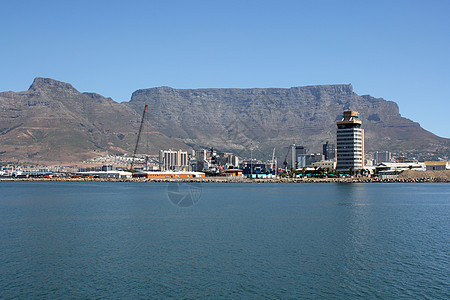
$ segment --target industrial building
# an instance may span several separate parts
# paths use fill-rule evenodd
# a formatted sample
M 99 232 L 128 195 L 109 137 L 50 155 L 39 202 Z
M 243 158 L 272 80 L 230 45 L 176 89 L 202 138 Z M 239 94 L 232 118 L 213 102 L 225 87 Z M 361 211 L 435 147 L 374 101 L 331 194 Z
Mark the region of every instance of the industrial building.
M 428 161 L 426 162 L 425 163 L 426 167 L 426 171 L 440 171 L 448 169 L 450 169 L 450 163 L 445 161 Z
M 243 175 L 243 170 L 239 169 L 229 169 L 225 171 L 225 176 L 230 177 L 242 177 Z
M 359 120 L 359 113 L 355 111 L 343 111 L 343 120 L 336 122 L 338 128 L 337 131 L 337 170 L 355 170 L 364 168 L 364 129 L 361 128 L 363 122 Z
M 382 163 L 381 163 L 375 167 L 375 173 L 379 175 L 392 175 L 397 174 L 403 171 L 410 170 L 426 171 L 425 170 L 425 164 L 416 162 L 412 163 L 400 163 L 384 162 Z
M 205 177 L 205 173 L 201 172 L 178 171 L 177 171 L 164 171 L 160 172 L 140 172 L 133 174 L 133 177 L 143 178 L 154 179 L 178 178 L 196 178 Z
M 118 170 L 111 165 L 104 165 L 101 167 L 91 167 L 79 168 L 78 171 L 72 177 L 76 178 L 79 177 L 84 177 L 105 178 L 131 178 L 133 173 L 121 170 Z

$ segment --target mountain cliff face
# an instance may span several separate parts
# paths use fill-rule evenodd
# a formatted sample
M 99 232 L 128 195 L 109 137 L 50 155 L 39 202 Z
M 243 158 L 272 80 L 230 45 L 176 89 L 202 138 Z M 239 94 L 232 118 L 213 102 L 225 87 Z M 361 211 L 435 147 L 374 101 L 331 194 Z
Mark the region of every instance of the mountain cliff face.
M 81 93 L 69 84 L 46 78 L 36 78 L 28 90 L 23 92 L 0 92 L 0 160 L 51 161 L 80 161 L 108 152 L 131 153 L 134 148 L 144 105 L 149 104 L 148 118 L 143 134 L 149 138 L 150 152 L 154 153 L 163 148 L 184 149 L 210 147 L 224 151 L 231 151 L 242 156 L 251 156 L 267 159 L 271 157 L 273 147 L 277 148 L 278 157 L 284 156 L 287 146 L 294 142 L 316 152 L 321 151 L 321 146 L 325 141 L 335 142 L 336 120 L 341 119 L 343 110 L 350 109 L 359 111 L 366 133 L 366 150 L 415 152 L 422 151 L 450 154 L 450 140 L 438 137 L 421 128 L 419 124 L 400 116 L 397 105 L 393 102 L 369 96 L 360 96 L 354 93 L 351 85 L 335 85 L 295 87 L 289 89 L 271 88 L 237 89 L 190 89 L 182 90 L 163 87 L 139 90 L 133 93 L 131 101 L 127 103 L 118 103 L 113 100 L 94 93 Z
M 136 141 L 136 137 L 141 119 L 141 114 L 130 108 L 113 100 L 94 93 L 80 93 L 69 84 L 46 78 L 36 78 L 28 90 L 23 92 L 0 92 L 0 159 L 7 160 L 46 161 L 79 161 L 94 157 L 100 153 L 113 152 L 130 152 Z M 152 150 L 156 152 L 156 147 L 162 147 L 173 144 L 169 139 L 150 128 L 149 130 L 154 141 Z M 185 145 L 177 142 L 179 146 Z
M 129 106 L 137 110 L 144 102 L 149 104 L 151 122 L 157 130 L 167 135 L 179 138 L 185 143 L 198 146 L 212 146 L 216 148 L 249 154 L 250 147 L 255 155 L 262 154 L 267 158 L 274 147 L 281 149 L 294 142 L 305 147 L 311 151 L 321 152 L 321 146 L 325 141 L 336 142 L 336 121 L 341 119 L 343 110 L 351 109 L 359 112 L 366 132 L 366 151 L 403 151 L 407 152 L 444 150 L 448 152 L 450 145 L 449 139 L 440 138 L 421 128 L 419 124 L 401 116 L 396 103 L 367 95 L 361 96 L 354 93 L 351 85 L 326 85 L 322 86 L 293 87 L 288 89 L 274 88 L 230 89 L 210 89 L 180 90 L 164 87 L 139 90 L 133 93 Z

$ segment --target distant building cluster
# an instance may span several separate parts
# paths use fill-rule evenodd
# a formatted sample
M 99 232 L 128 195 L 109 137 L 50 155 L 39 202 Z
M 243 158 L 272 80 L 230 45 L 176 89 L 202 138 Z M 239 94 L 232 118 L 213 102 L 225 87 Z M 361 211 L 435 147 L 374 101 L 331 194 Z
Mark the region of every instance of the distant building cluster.
M 213 148 L 192 150 L 187 151 L 181 150 L 163 149 L 159 151 L 159 155 L 140 154 L 132 156 L 126 155 L 105 155 L 85 164 L 103 164 L 103 166 L 92 166 L 84 167 L 74 170 L 74 166 L 43 168 L 25 167 L 8 165 L 0 168 L 0 177 L 23 177 L 76 176 L 123 178 L 134 176 L 140 176 L 150 178 L 176 178 L 212 176 L 245 176 L 255 178 L 269 177 L 281 174 L 296 174 L 296 176 L 305 176 L 309 174 L 324 174 L 328 175 L 344 173 L 374 174 L 381 176 L 393 176 L 405 170 L 437 171 L 450 169 L 450 163 L 446 161 L 431 161 L 421 162 L 404 154 L 396 155 L 387 151 L 378 151 L 371 153 L 365 153 L 364 136 L 364 130 L 357 111 L 349 110 L 343 112 L 342 119 L 336 122 L 336 138 L 335 142 L 326 141 L 322 146 L 322 153 L 310 153 L 305 145 L 290 144 L 283 163 L 279 165 L 274 155 L 275 149 L 271 160 L 263 161 L 252 158 L 240 158 L 232 153 L 218 151 Z
M 160 150 L 159 156 L 160 168 L 163 172 L 168 170 L 177 171 L 185 171 L 187 170 L 201 172 L 215 173 L 232 168 L 239 168 L 239 158 L 232 153 L 224 152 L 219 152 L 212 149 L 208 150 L 204 149 L 188 151 L 176 150 L 168 150 Z
M 356 172 L 368 174 L 393 175 L 405 170 L 420 170 L 425 171 L 450 169 L 450 165 L 447 161 L 427 162 L 422 162 L 400 155 L 395 156 L 390 151 L 379 151 L 369 154 L 365 154 L 364 131 L 358 112 L 349 110 L 343 112 L 342 119 L 336 122 L 337 127 L 336 136 L 336 143 L 326 141 L 322 147 L 322 153 L 308 153 L 307 147 L 294 144 L 289 145 L 289 150 L 284 163 L 286 168 L 293 170 L 302 171 L 325 170 L 328 172 Z M 286 158 L 290 156 L 289 163 Z

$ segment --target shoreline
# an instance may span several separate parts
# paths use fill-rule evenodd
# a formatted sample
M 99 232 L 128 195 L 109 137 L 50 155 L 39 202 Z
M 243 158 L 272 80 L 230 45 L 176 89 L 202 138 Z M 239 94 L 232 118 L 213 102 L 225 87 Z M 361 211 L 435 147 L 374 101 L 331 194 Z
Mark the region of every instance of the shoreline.
M 50 182 L 129 182 L 146 183 L 166 182 L 211 183 L 295 183 L 449 183 L 450 180 L 446 178 L 434 177 L 425 177 L 403 178 L 399 177 L 395 178 L 372 178 L 366 177 L 344 178 L 275 178 L 261 179 L 239 178 L 227 178 L 221 177 L 217 178 L 213 177 L 195 178 L 167 178 L 161 179 L 131 178 L 122 179 L 114 178 L 65 178 L 0 178 L 0 182 L 21 181 Z

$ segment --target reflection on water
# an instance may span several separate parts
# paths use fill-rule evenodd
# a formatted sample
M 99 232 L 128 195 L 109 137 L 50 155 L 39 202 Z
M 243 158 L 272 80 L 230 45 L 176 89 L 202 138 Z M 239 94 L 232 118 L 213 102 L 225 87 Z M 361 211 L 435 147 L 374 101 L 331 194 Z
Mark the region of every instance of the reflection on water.
M 0 298 L 198 298 L 400 298 L 449 298 L 450 186 L 445 184 L 205 184 L 189 197 L 163 183 L 71 183 L 1 182 L 0 213 Z M 171 199 L 187 201 L 190 205 L 176 206 Z

